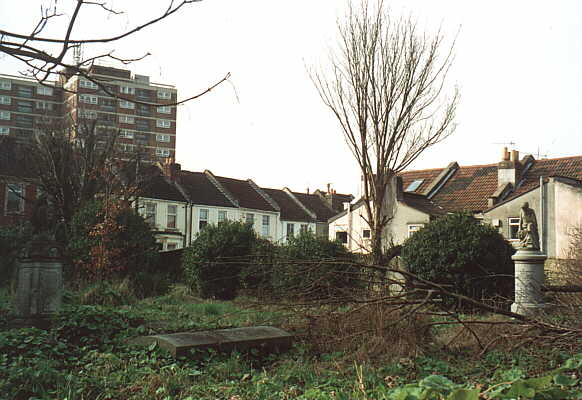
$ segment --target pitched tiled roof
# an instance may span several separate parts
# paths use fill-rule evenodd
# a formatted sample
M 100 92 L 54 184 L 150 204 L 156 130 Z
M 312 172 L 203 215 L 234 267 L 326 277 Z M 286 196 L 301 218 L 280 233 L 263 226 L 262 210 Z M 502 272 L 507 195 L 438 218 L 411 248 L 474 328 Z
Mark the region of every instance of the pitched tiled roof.
M 141 193 L 141 196 L 151 198 L 183 202 L 187 202 L 187 200 L 173 183 L 169 182 L 165 177 L 160 174 L 150 176 L 148 180 L 145 184 L 144 189 Z
M 417 210 L 421 211 L 425 213 L 433 216 L 442 215 L 446 213 L 444 209 L 423 195 L 412 193 L 408 193 L 404 192 L 402 202 L 407 205 Z
M 559 176 L 582 180 L 582 156 L 575 156 L 571 157 L 549 159 L 535 160 L 519 184 L 516 191 L 507 198 L 512 198 L 518 196 L 539 186 L 540 177 L 555 177 Z
M 315 194 L 308 194 L 304 193 L 292 192 L 293 194 L 307 209 L 316 214 L 318 222 L 327 222 L 330 218 L 334 216 L 339 213 L 330 208 L 321 198 L 321 197 Z
M 281 220 L 294 221 L 305 221 L 309 222 L 313 220 L 305 211 L 305 210 L 298 205 L 291 197 L 289 194 L 282 190 L 265 188 L 261 189 L 276 202 L 280 206 Z
M 218 182 L 237 199 L 241 207 L 245 208 L 268 211 L 276 211 L 251 185 L 248 181 L 239 180 L 231 178 L 215 176 Z
M 485 165 L 464 167 L 460 167 L 436 194 L 431 199 L 448 212 L 459 211 L 467 211 L 476 212 L 484 210 L 488 207 L 488 199 L 496 190 L 498 186 L 498 177 L 497 164 L 492 165 Z
M 204 173 L 200 172 L 180 171 L 179 176 L 179 181 L 181 186 L 194 204 L 224 207 L 235 207 L 218 189 L 208 178 Z
M 417 187 L 414 191 L 414 193 L 423 193 L 425 190 L 431 183 L 441 172 L 444 168 L 438 168 L 434 169 L 430 169 L 413 171 L 405 171 L 397 175 L 403 178 L 403 190 L 406 190 L 413 181 L 417 180 L 422 180 L 421 185 Z
M 446 212 L 463 211 L 479 212 L 488 208 L 488 198 L 495 193 L 498 187 L 498 163 L 493 164 L 459 167 L 430 200 L 442 207 Z M 562 176 L 582 180 L 582 156 L 575 156 L 553 159 L 533 160 L 531 167 L 526 167 L 518 181 L 516 190 L 509 195 L 506 200 L 516 197 L 539 186 L 539 177 Z M 422 193 L 425 189 L 440 173 L 443 169 L 429 169 L 431 170 L 407 171 L 399 174 L 403 179 L 403 186 L 405 190 L 415 179 L 424 179 L 422 185 L 416 189 L 414 193 Z

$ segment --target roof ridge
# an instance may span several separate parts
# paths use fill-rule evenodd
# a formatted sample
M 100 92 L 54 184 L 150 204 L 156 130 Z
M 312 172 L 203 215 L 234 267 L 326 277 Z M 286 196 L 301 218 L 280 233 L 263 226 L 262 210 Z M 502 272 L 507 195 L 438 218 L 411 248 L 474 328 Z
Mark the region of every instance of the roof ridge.
M 253 180 L 249 178 L 247 181 L 252 188 L 275 210 L 280 212 L 282 210 L 281 209 L 280 205 L 258 186 Z
M 240 207 L 239 202 L 230 191 L 227 190 L 218 180 L 216 176 L 209 170 L 205 170 L 204 173 L 205 175 L 209 180 L 227 199 L 236 207 Z
M 311 210 L 298 199 L 295 195 L 289 188 L 285 187 L 284 187 L 282 191 L 288 195 L 303 211 L 307 213 L 308 216 L 316 220 L 317 220 L 317 214 Z

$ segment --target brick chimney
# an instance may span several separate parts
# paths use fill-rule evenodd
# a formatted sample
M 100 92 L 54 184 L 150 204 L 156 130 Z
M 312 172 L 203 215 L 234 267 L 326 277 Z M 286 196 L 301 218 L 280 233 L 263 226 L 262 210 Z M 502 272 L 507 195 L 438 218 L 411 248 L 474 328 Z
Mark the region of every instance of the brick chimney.
M 518 178 L 521 170 L 521 165 L 519 159 L 519 151 L 515 150 L 512 150 L 511 153 L 507 150 L 507 146 L 502 149 L 502 158 L 498 165 L 498 187 L 502 186 L 508 183 L 515 187 Z
M 169 157 L 164 160 L 164 161 L 162 165 L 162 170 L 163 168 L 164 175 L 172 181 L 176 181 L 181 170 L 181 164 L 177 163 L 175 163 L 173 157 Z

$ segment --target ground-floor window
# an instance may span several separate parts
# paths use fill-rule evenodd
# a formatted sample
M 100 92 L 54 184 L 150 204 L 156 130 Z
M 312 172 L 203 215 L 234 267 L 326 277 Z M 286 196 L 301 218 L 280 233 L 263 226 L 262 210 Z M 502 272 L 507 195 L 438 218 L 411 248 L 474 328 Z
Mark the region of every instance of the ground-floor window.
M 510 240 L 518 240 L 518 233 L 520 225 L 520 218 L 518 217 L 511 217 L 509 218 L 508 219 L 508 236 Z
M 410 237 L 416 232 L 420 230 L 424 227 L 424 224 L 409 224 L 408 227 L 408 237 Z
M 346 231 L 339 231 L 337 232 L 336 233 L 336 240 L 339 240 L 341 243 L 346 244 L 348 241 L 348 235 Z

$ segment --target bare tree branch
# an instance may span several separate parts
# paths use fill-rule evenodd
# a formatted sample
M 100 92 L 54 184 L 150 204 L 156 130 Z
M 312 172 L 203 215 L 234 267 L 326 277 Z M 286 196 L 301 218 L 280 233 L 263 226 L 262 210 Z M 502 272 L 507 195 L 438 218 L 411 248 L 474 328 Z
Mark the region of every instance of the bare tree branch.
M 199 93 L 174 102 L 142 102 L 127 98 L 120 94 L 111 92 L 104 82 L 91 76 L 88 71 L 95 62 L 101 60 L 113 60 L 126 65 L 141 60 L 150 55 L 147 51 L 141 56 L 132 58 L 114 55 L 112 51 L 100 54 L 79 62 L 71 62 L 66 59 L 73 50 L 81 46 L 102 43 L 112 43 L 130 38 L 135 34 L 177 13 L 187 6 L 202 0 L 182 0 L 178 2 L 170 0 L 167 7 L 159 15 L 121 33 L 110 37 L 100 37 L 84 39 L 72 37 L 73 31 L 78 24 L 78 19 L 81 11 L 90 7 L 95 7 L 110 14 L 119 15 L 124 12 L 115 10 L 105 2 L 99 1 L 77 0 L 68 20 L 65 33 L 62 38 L 55 38 L 39 36 L 53 19 L 63 17 L 69 13 L 59 13 L 56 4 L 50 9 L 41 8 L 41 16 L 31 33 L 27 34 L 0 29 L 0 52 L 12 57 L 24 64 L 28 68 L 21 73 L 25 76 L 35 78 L 40 84 L 45 84 L 50 77 L 60 74 L 65 70 L 78 75 L 94 83 L 107 94 L 115 98 L 131 101 L 137 104 L 156 106 L 175 106 L 195 99 L 207 93 L 230 78 L 230 72 L 207 89 Z M 53 45 L 48 49 L 46 45 Z
M 331 54 L 329 70 L 311 70 L 310 76 L 324 104 L 332 111 L 339 123 L 346 141 L 361 171 L 363 182 L 363 200 L 372 236 L 372 253 L 377 263 L 381 260 L 383 242 L 382 237 L 385 228 L 392 218 L 394 193 L 393 178 L 406 168 L 428 148 L 442 141 L 454 131 L 455 126 L 453 122 L 459 97 L 458 92 L 455 88 L 448 99 L 445 95 L 447 76 L 453 60 L 454 40 L 449 47 L 445 47 L 443 35 L 440 30 L 432 37 L 418 31 L 415 21 L 410 18 L 392 19 L 381 0 L 371 5 L 367 0 L 362 0 L 358 6 L 351 5 L 344 21 L 338 22 L 340 40 L 339 50 Z

